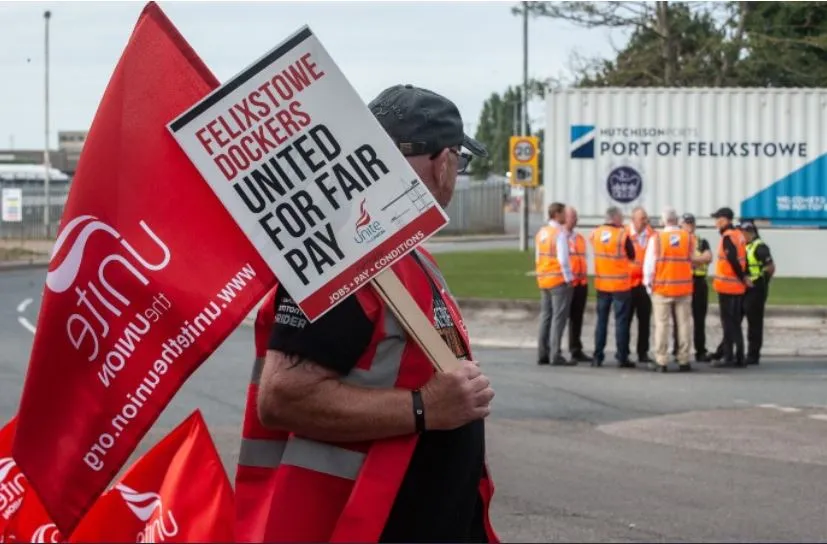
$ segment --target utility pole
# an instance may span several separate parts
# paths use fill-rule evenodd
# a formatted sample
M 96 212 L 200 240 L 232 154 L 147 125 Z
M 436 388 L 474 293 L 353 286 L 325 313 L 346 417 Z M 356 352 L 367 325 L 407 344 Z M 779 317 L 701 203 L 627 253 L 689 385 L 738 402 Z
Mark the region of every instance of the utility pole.
M 523 13 L 523 79 L 521 131 L 522 136 L 528 136 L 528 1 L 522 1 Z M 521 203 L 520 238 L 520 251 L 528 251 L 529 221 L 529 200 L 531 189 L 528 187 L 524 187 Z
M 50 207 L 50 168 L 49 143 L 49 22 L 51 15 L 51 11 L 47 10 L 44 12 L 45 30 L 45 131 L 44 154 L 44 212 L 43 217 L 45 228 L 45 233 L 47 238 L 51 238 Z

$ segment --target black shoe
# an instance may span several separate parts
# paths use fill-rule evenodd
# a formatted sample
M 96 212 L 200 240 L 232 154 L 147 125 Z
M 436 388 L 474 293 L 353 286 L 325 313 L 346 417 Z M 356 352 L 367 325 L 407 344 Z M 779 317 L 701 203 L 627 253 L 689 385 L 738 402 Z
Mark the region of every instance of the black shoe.
M 688 363 L 684 364 L 682 364 L 678 366 L 678 371 L 681 372 L 688 372 L 692 371 L 692 366 Z
M 546 358 L 540 358 L 537 363 L 539 365 L 549 365 L 550 363 L 550 362 L 549 358 L 545 357 Z
M 665 365 L 661 365 L 654 362 L 649 362 L 647 366 L 649 370 L 654 371 L 652 372 L 667 373 L 669 368 Z
M 718 360 L 717 359 L 712 362 L 710 366 L 714 368 L 732 368 L 736 367 L 736 362 L 730 359 Z
M 628 361 L 618 361 L 618 368 L 636 368 L 636 364 L 632 362 L 627 360 Z
M 723 353 L 719 352 L 715 352 L 709 355 L 710 362 L 711 361 L 720 361 L 725 358 L 724 357 Z
M 649 357 L 648 353 L 643 355 L 639 355 L 638 358 L 638 362 L 641 363 L 649 363 L 654 361 Z
M 748 357 L 746 360 L 746 365 L 757 365 L 759 364 L 759 360 L 758 358 L 754 358 Z
M 580 352 L 572 353 L 572 360 L 578 362 L 593 362 L 593 358 L 588 356 L 584 353 L 582 351 Z
M 552 360 L 551 363 L 552 366 L 566 366 L 568 363 L 566 359 L 560 355 L 556 355 Z
M 591 361 L 591 366 L 594 367 L 602 367 L 603 362 L 603 358 L 596 358 Z
M 705 363 L 710 362 L 711 358 L 709 354 L 703 353 L 701 354 L 696 354 L 695 359 L 695 361 L 701 363 Z

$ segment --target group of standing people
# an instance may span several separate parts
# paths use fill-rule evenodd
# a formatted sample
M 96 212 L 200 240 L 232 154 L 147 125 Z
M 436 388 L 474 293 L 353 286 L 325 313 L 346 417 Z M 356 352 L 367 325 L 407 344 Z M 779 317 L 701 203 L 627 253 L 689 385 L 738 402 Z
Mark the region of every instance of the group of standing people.
M 724 339 L 713 353 L 706 352 L 705 324 L 708 302 L 708 270 L 713 257 L 708 241 L 697 235 L 695 217 L 688 213 L 680 217 L 674 209 L 668 207 L 662 214 L 663 229 L 656 231 L 651 225 L 646 210 L 640 206 L 632 211 L 630 224 L 625 225 L 622 211 L 617 207 L 608 207 L 604 223 L 592 231 L 588 237 L 593 249 L 597 320 L 593 358 L 585 354 L 581 340 L 582 326 L 588 293 L 586 239 L 576 228 L 578 217 L 575 208 L 553 202 L 548 210 L 549 222 L 535 235 L 535 255 L 537 282 L 541 292 L 541 315 L 539 336 L 538 364 L 564 366 L 587 362 L 599 367 L 604 362 L 610 313 L 614 314 L 617 365 L 621 368 L 633 368 L 637 365 L 630 360 L 632 319 L 637 321 L 636 359 L 655 371 L 666 372 L 668 368 L 670 322 L 675 322 L 672 353 L 680 371 L 690 371 L 690 343 L 694 344 L 695 362 L 711 362 L 716 367 L 758 364 L 763 336 L 763 317 L 770 279 L 775 271 L 769 249 L 759 236 L 754 223 L 746 222 L 735 228 L 732 209 L 722 208 L 712 214 L 721 235 L 712 287 L 717 292 Z M 562 336 L 567 325 L 569 329 L 570 360 L 562 355 Z M 741 323 L 746 315 L 748 323 L 748 349 L 745 355 Z M 651 321 L 654 325 L 655 358 L 649 357 Z

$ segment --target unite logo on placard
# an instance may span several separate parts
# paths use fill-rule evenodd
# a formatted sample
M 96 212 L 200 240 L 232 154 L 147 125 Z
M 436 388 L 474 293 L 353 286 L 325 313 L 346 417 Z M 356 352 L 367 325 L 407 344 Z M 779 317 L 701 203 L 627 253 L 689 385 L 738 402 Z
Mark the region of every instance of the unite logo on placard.
M 150 281 L 146 273 L 160 271 L 167 267 L 171 258 L 170 249 L 143 220 L 138 222 L 149 240 L 141 242 L 141 253 L 113 227 L 91 215 L 82 215 L 68 222 L 57 238 L 51 258 L 45 286 L 54 294 L 63 294 L 73 287 L 74 309 L 63 327 L 73 348 L 88 360 L 99 365 L 98 378 L 107 389 L 118 373 L 122 370 L 142 339 L 171 307 L 171 303 L 161 291 L 139 302 L 124 293 L 147 287 Z M 94 246 L 89 238 L 102 232 L 118 242 L 118 248 L 101 255 L 99 244 L 106 243 L 105 239 L 96 238 Z M 93 269 L 87 261 L 96 260 Z
M 360 206 L 360 215 L 355 224 L 356 233 L 353 239 L 358 243 L 365 243 L 374 241 L 386 233 L 380 222 L 372 219 L 366 208 L 366 199 L 362 199 Z
M 18 510 L 23 499 L 26 479 L 22 472 L 15 470 L 17 466 L 13 459 L 9 457 L 0 458 L 0 515 L 4 520 L 8 521 L 14 513 Z
M 179 527 L 171 510 L 165 509 L 161 498 L 158 493 L 151 492 L 141 493 L 123 484 L 119 484 L 114 488 L 119 491 L 126 504 L 139 520 L 145 523 L 144 528 L 137 535 L 136 542 L 163 542 L 168 538 L 178 535 Z

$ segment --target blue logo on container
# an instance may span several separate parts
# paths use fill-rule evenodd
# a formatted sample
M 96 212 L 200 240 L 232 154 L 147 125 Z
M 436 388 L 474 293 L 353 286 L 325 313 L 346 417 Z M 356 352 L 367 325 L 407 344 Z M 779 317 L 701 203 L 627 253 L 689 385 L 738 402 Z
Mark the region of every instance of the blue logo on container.
M 571 125 L 570 130 L 570 154 L 571 158 L 582 159 L 593 159 L 595 151 L 595 125 Z
M 626 204 L 630 203 L 639 198 L 642 192 L 643 185 L 641 175 L 633 168 L 626 166 L 620 166 L 611 171 L 607 179 L 607 190 L 611 198 L 619 203 Z

